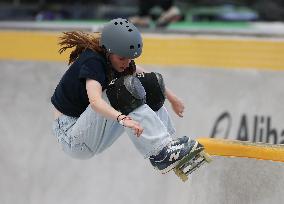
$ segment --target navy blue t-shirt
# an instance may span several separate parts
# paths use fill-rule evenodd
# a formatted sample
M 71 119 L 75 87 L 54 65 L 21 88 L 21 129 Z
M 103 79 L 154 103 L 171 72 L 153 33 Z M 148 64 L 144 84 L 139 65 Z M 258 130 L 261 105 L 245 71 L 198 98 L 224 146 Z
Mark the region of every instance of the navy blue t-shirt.
M 107 73 L 106 62 L 105 58 L 101 55 L 87 48 L 85 51 L 81 53 L 77 60 L 73 63 L 65 73 L 57 86 L 51 99 L 52 104 L 62 113 L 69 116 L 75 117 L 79 117 L 85 110 L 89 104 L 89 101 L 86 89 L 86 79 L 93 79 L 99 82 L 104 90 L 107 86 Z

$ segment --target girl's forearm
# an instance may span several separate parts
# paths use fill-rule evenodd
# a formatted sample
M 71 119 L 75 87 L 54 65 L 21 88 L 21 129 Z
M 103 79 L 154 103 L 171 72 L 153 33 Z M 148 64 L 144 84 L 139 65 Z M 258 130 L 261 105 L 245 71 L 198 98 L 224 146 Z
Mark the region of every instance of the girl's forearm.
M 106 102 L 102 97 L 102 88 L 99 82 L 96 81 L 92 79 L 88 79 L 86 82 L 86 87 L 89 100 L 91 107 L 94 111 L 102 115 L 107 118 L 111 119 L 116 120 L 117 118 L 121 113 L 113 108 L 113 107 Z
M 166 97 L 169 101 L 169 102 L 173 103 L 172 102 L 176 100 L 177 96 L 169 89 L 166 87 L 165 88 L 165 93 Z
M 115 120 L 117 120 L 117 117 L 122 113 L 116 110 L 105 101 L 106 100 L 100 99 L 95 100 L 97 101 L 92 101 L 91 104 L 92 109 L 97 112 L 104 116 L 104 117 L 109 118 Z

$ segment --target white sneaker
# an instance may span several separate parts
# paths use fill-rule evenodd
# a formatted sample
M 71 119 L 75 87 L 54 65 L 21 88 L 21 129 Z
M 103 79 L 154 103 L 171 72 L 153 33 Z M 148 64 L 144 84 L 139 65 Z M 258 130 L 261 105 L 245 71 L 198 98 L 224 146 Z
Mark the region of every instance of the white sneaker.
M 171 8 L 161 14 L 161 15 L 158 19 L 156 24 L 158 27 L 162 27 L 166 26 L 170 23 L 176 22 L 180 20 L 181 20 L 182 16 L 181 12 L 179 8 L 175 6 L 172 6 Z
M 139 27 L 148 27 L 150 26 L 151 18 L 147 16 L 143 17 L 137 16 L 132 16 L 134 17 L 129 17 L 129 19 L 128 20 L 136 26 Z

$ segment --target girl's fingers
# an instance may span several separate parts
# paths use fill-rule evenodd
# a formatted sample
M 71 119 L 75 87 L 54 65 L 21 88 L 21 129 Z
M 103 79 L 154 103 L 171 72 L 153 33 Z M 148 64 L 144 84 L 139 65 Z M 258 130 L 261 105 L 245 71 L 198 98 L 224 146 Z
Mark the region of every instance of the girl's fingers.
M 133 126 L 134 134 L 137 135 L 138 138 L 142 133 L 143 131 L 143 129 L 139 126 L 138 125 L 134 127 Z
M 141 127 L 138 137 L 143 133 L 143 129 Z
M 136 130 L 137 135 L 136 133 L 137 137 L 139 137 L 139 136 L 140 131 L 138 127 Z
M 183 117 L 185 107 L 184 109 L 184 106 L 182 106 L 178 108 L 176 112 L 178 113 L 176 114 L 180 117 Z
M 135 126 L 131 129 L 133 129 L 135 135 L 139 134 L 138 133 L 138 130 Z

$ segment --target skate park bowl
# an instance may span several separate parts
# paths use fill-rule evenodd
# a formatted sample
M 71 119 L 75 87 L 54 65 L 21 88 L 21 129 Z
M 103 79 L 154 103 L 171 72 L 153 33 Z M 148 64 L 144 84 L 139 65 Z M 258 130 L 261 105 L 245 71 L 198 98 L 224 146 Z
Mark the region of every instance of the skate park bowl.
M 140 204 L 169 203 L 184 204 L 275 204 L 284 203 L 284 166 L 283 162 L 284 124 L 283 106 L 284 102 L 284 38 L 245 36 L 228 35 L 152 34 L 144 33 L 144 53 L 136 62 L 148 70 L 162 72 L 166 83 L 184 102 L 186 109 L 184 118 L 178 118 L 172 110 L 169 101 L 165 104 L 172 118 L 177 130 L 175 137 L 185 135 L 198 139 L 212 155 L 213 161 L 203 166 L 192 174 L 187 182 L 183 183 L 173 172 L 163 175 L 153 169 L 149 162 L 142 157 L 125 134 L 104 152 L 88 160 L 75 160 L 64 154 L 51 129 L 53 119 L 50 98 L 60 78 L 67 68 L 68 54 L 59 55 L 57 41 L 61 33 L 57 31 L 36 31 L 11 29 L 0 30 L 0 131 L 1 138 L 0 149 L 0 204 L 9 204 L 57 203 L 64 204 L 88 203 L 121 204 L 129 203 Z M 251 142 L 231 143 L 232 140 Z

